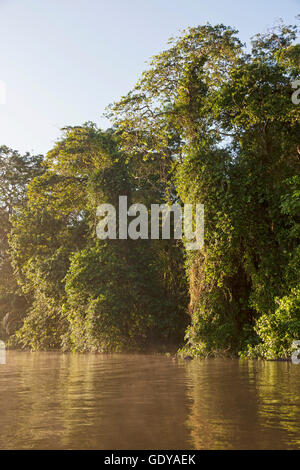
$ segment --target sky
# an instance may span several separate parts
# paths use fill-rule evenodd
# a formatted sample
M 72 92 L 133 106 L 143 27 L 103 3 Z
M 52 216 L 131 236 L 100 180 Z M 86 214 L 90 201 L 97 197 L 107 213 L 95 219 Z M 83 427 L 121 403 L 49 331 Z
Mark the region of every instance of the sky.
M 295 24 L 295 16 L 300 13 L 300 0 L 73 0 L 0 0 L 0 145 L 6 145 L 21 152 L 46 153 L 60 136 L 62 127 L 69 125 L 79 125 L 90 120 L 105 128 L 110 124 L 103 116 L 106 106 L 126 94 L 134 86 L 150 57 L 166 49 L 168 39 L 185 28 L 209 22 L 213 24 L 222 23 L 235 27 L 240 31 L 240 39 L 249 44 L 250 37 L 259 32 L 264 32 L 281 18 L 287 23 Z

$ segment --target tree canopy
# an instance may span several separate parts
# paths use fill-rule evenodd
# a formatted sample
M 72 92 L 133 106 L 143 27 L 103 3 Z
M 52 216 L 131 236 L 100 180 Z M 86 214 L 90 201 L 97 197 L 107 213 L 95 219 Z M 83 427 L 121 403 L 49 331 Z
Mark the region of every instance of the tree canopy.
M 79 351 L 125 351 L 166 350 L 180 347 L 182 352 L 202 357 L 224 354 L 269 358 L 286 357 L 291 354 L 293 341 L 300 338 L 299 238 L 300 234 L 300 108 L 292 102 L 292 82 L 300 75 L 300 46 L 296 43 L 298 28 L 281 24 L 267 33 L 254 36 L 250 52 L 239 40 L 237 31 L 227 26 L 207 24 L 186 30 L 178 37 L 171 39 L 167 50 L 154 57 L 132 91 L 108 107 L 107 114 L 111 120 L 111 129 L 101 131 L 92 123 L 65 128 L 61 138 L 41 162 L 41 157 L 21 156 L 3 146 L 0 150 L 0 184 L 3 196 L 0 202 L 1 233 L 0 298 L 2 319 L 8 314 L 17 319 L 15 327 L 8 333 L 12 345 L 36 350 L 54 348 Z M 205 204 L 205 244 L 201 250 L 190 252 L 179 240 L 99 240 L 96 236 L 97 206 L 103 202 L 117 206 L 119 195 L 127 196 L 129 203 L 153 203 Z M 10 292 L 24 300 L 20 308 L 11 308 Z

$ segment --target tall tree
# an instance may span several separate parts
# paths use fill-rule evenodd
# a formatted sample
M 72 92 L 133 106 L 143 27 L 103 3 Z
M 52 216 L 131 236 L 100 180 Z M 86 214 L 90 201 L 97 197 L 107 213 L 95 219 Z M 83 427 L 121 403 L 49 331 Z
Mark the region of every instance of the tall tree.
M 171 246 L 151 240 L 99 240 L 96 236 L 96 226 L 99 221 L 96 216 L 98 204 L 109 203 L 118 208 L 119 195 L 128 196 L 128 204 L 145 201 L 159 202 L 159 190 L 155 190 L 148 177 L 139 178 L 139 169 L 134 161 L 126 164 L 126 156 L 119 149 L 119 139 L 113 131 L 102 132 L 89 123 L 81 127 L 66 128 L 64 136 L 45 159 L 46 172 L 30 184 L 28 203 L 23 212 L 15 216 L 11 239 L 11 245 L 15 269 L 24 292 L 29 292 L 33 297 L 33 304 L 23 326 L 17 333 L 18 344 L 35 349 L 61 348 L 79 351 L 93 350 L 104 351 L 135 350 L 152 347 L 160 348 L 179 342 L 186 324 L 186 289 L 182 259 L 182 250 L 174 242 Z M 156 201 L 151 198 L 155 193 Z
M 31 180 L 42 173 L 41 164 L 42 160 L 42 156 L 32 156 L 28 153 L 24 155 L 20 155 L 17 151 L 14 151 L 3 145 L 0 149 L 0 331 L 1 336 L 6 337 L 15 332 L 20 325 L 23 317 L 30 303 L 30 299 L 26 298 L 19 289 L 14 276 L 9 249 L 8 239 L 11 229 L 11 219 L 12 215 L 20 212 L 26 203 L 28 185 Z
M 285 341 L 289 321 L 281 330 L 274 348 L 265 340 L 269 336 L 260 324 L 276 314 L 276 301 L 286 292 L 299 284 L 299 275 L 294 271 L 293 283 L 287 282 L 286 273 L 291 262 L 295 265 L 294 251 L 299 242 L 291 228 L 291 217 L 287 218 L 287 207 L 284 202 L 297 197 L 297 180 L 292 176 L 299 173 L 299 110 L 291 101 L 291 83 L 299 72 L 299 46 L 293 44 L 297 33 L 297 27 L 282 25 L 266 34 L 254 37 L 252 54 L 245 53 L 235 31 L 222 25 L 207 25 L 187 30 L 182 36 L 171 41 L 171 47 L 154 58 L 133 91 L 111 107 L 111 114 L 121 134 L 123 147 L 132 155 L 142 151 L 148 158 L 160 159 L 169 172 L 174 191 L 183 203 L 205 203 L 206 225 L 205 246 L 201 252 L 186 255 L 191 297 L 190 307 L 191 324 L 187 332 L 187 349 L 197 355 L 207 355 L 227 351 L 231 354 L 249 350 L 249 354 L 270 355 L 289 355 L 292 339 L 291 333 Z M 294 188 L 293 196 L 287 193 L 292 184 Z M 296 335 L 295 322 L 292 334 Z

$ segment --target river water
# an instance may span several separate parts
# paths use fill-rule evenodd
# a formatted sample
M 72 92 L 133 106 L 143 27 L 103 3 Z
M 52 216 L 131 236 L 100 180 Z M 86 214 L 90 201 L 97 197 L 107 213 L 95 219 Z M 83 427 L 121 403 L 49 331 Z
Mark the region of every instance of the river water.
M 186 362 L 162 356 L 140 355 L 78 355 L 54 353 L 31 353 L 8 351 L 6 365 L 0 365 L 0 449 L 136 449 L 155 450 L 168 449 L 300 449 L 300 366 L 287 363 L 229 360 L 219 359 Z

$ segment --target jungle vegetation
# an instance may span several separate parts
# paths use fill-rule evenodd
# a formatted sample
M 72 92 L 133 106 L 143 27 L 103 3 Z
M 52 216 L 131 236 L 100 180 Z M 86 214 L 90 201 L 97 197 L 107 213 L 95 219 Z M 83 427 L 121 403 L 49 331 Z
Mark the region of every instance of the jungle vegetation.
M 293 341 L 300 339 L 300 107 L 292 102 L 292 84 L 300 75 L 300 45 L 296 43 L 298 27 L 281 24 L 265 34 L 253 37 L 251 50 L 240 42 L 237 31 L 230 27 L 206 24 L 186 30 L 180 36 L 171 39 L 167 49 L 153 58 L 132 91 L 105 110 L 112 123 L 110 129 L 102 130 L 91 122 L 63 129 L 61 137 L 46 156 L 21 155 L 5 146 L 0 147 L 0 335 L 13 347 L 35 350 L 94 351 L 104 352 L 177 350 L 199 357 L 223 355 L 257 358 L 284 358 L 290 356 Z M 183 240 L 99 240 L 96 235 L 98 204 L 109 203 L 118 206 L 118 195 L 127 195 L 129 203 L 152 204 L 156 203 L 205 204 L 205 245 L 200 251 L 187 251 Z

